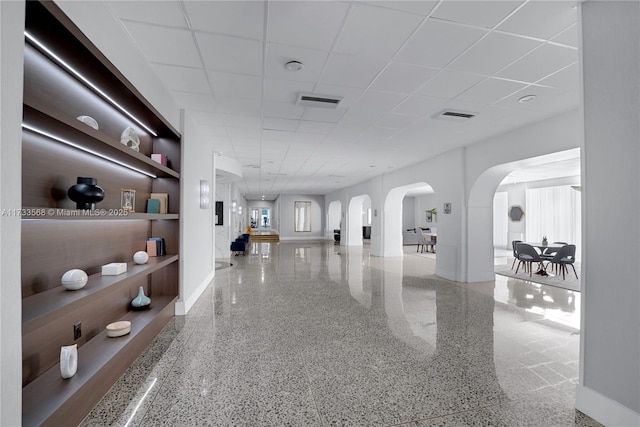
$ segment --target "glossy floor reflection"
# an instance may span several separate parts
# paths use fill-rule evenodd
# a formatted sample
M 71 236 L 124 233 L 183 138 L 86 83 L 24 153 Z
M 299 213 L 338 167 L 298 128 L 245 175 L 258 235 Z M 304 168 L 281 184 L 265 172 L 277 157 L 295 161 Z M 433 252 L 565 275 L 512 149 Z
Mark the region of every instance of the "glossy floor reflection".
M 217 271 L 215 280 L 187 316 L 175 318 L 96 407 L 81 425 L 260 426 L 593 426 L 600 425 L 574 409 L 578 364 L 580 294 L 499 276 L 494 283 L 458 284 L 434 277 L 435 260 L 406 254 L 397 258 L 371 257 L 367 248 L 338 247 L 331 242 L 255 243 L 247 256 L 233 258 L 233 267 Z

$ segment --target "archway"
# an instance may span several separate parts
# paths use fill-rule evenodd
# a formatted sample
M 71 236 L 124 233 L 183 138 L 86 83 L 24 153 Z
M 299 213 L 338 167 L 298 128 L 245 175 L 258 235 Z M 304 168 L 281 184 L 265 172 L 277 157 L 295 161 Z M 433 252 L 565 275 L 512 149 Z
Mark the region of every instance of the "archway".
M 403 200 L 407 194 L 422 194 L 433 193 L 433 188 L 424 181 L 394 188 L 390 190 L 386 197 L 384 204 L 383 229 L 383 256 L 403 256 Z M 419 222 L 417 217 L 414 222 Z M 413 224 L 414 227 L 420 224 Z
M 329 203 L 327 210 L 327 215 L 325 236 L 332 238 L 334 238 L 334 230 L 341 230 L 341 219 L 342 215 L 341 208 L 341 203 L 338 199 Z
M 363 229 L 364 219 L 367 214 L 365 208 L 365 204 L 371 205 L 371 200 L 369 196 L 365 194 L 351 198 L 348 207 L 346 236 L 343 236 L 341 241 L 343 245 L 352 246 L 363 246 Z
M 560 152 L 493 166 L 479 175 L 470 190 L 468 201 L 467 230 L 467 249 L 465 255 L 467 263 L 467 276 L 465 281 L 470 282 L 492 281 L 495 277 L 494 268 L 493 225 L 493 206 L 494 196 L 498 187 L 505 177 L 514 171 L 534 166 L 571 159 L 579 157 L 579 149 L 572 149 Z

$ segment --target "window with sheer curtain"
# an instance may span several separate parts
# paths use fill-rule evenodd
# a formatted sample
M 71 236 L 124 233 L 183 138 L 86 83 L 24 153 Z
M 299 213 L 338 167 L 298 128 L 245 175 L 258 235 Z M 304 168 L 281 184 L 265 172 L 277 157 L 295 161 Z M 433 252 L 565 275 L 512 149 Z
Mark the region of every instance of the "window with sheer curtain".
M 526 189 L 526 240 L 537 242 L 542 240 L 543 236 L 547 237 L 549 242 L 561 241 L 576 245 L 578 252 L 581 245 L 581 193 L 568 186 Z

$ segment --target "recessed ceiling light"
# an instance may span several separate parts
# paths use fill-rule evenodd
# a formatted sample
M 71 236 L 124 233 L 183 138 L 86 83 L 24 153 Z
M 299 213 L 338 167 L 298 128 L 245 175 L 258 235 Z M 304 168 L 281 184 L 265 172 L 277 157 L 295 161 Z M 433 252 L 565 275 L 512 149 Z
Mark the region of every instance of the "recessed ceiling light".
M 285 68 L 290 71 L 299 71 L 303 69 L 304 65 L 302 62 L 294 60 L 290 61 L 285 64 Z
M 536 95 L 528 95 L 521 97 L 518 101 L 519 103 L 523 103 L 531 101 L 535 99 L 536 97 Z

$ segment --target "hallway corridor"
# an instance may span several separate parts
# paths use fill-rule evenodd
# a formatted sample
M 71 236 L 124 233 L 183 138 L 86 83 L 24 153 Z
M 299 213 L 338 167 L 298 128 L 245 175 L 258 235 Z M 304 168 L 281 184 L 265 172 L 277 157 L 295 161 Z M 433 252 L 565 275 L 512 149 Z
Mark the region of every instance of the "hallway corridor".
M 494 283 L 458 284 L 434 277 L 435 260 L 408 254 L 395 258 L 370 257 L 368 248 L 341 247 L 330 241 L 286 241 L 278 243 L 254 242 L 247 256 L 232 258 L 233 267 L 217 269 L 215 279 L 186 317 L 175 317 L 87 417 L 82 426 L 419 426 L 600 426 L 595 422 L 573 408 L 578 371 L 580 293 L 499 276 Z

